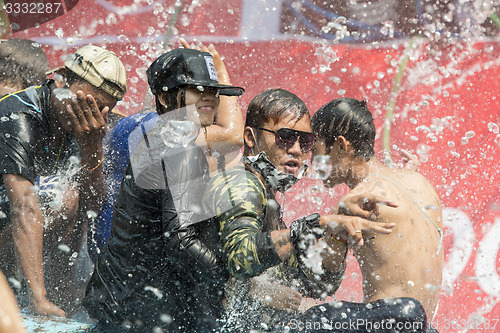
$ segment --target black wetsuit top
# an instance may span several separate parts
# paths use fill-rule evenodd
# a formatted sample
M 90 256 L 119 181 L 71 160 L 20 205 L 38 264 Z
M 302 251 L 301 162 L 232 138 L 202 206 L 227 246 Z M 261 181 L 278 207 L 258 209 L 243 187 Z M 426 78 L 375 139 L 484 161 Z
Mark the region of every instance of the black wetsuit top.
M 33 184 L 37 184 L 37 177 L 53 175 L 61 168 L 67 166 L 69 157 L 80 154 L 77 144 L 72 136 L 66 135 L 60 146 L 51 148 L 49 142 L 54 139 L 49 127 L 48 111 L 49 113 L 51 91 L 50 86 L 52 80 L 47 80 L 42 85 L 28 88 L 22 91 L 7 95 L 0 99 L 0 174 L 15 174 L 23 176 Z M 10 205 L 8 201 L 2 177 L 0 177 L 0 211 L 4 212 L 0 216 L 0 230 L 9 223 Z
M 228 277 L 227 269 L 218 265 L 226 260 L 220 259 L 217 230 L 207 221 L 190 224 L 192 203 L 201 203 L 201 196 L 209 179 L 208 164 L 201 148 L 192 142 L 186 147 L 179 147 L 175 152 L 134 177 L 133 165 L 128 166 L 115 203 L 111 235 L 97 261 L 93 276 L 88 286 L 84 304 L 90 316 L 98 320 L 100 328 L 106 331 L 127 331 L 126 327 L 135 332 L 149 332 L 157 325 L 165 332 L 210 332 L 216 329 L 222 311 L 223 289 Z M 180 185 L 180 199 L 171 190 L 173 181 Z M 176 208 L 175 199 L 181 206 Z M 214 251 L 208 250 L 207 242 Z M 199 179 L 194 184 L 190 179 Z M 156 172 L 163 166 L 163 172 Z

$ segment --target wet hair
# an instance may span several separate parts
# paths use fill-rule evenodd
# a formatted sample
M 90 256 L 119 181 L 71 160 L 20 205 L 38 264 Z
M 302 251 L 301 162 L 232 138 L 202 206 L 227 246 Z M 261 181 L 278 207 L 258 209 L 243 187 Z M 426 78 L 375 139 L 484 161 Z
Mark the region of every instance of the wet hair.
M 24 39 L 11 39 L 0 43 L 0 82 L 9 85 L 15 85 L 20 84 L 23 90 L 30 86 L 38 84 L 46 78 L 46 73 L 49 69 L 49 63 L 46 55 L 41 46 L 33 41 Z
M 372 115 L 368 108 L 365 100 L 361 101 L 351 98 L 340 98 L 332 101 L 321 107 L 312 117 L 312 126 L 313 132 L 319 138 L 324 140 L 327 148 L 327 153 L 339 136 L 345 137 L 352 145 L 355 152 L 355 156 L 369 160 L 374 154 L 375 128 Z
M 179 107 L 182 107 L 186 105 L 185 99 L 185 87 L 176 87 L 168 91 L 159 94 L 165 94 L 166 100 L 166 106 L 162 105 L 159 100 L 158 95 L 155 95 L 156 110 L 159 115 L 163 114 L 169 111 L 175 110 Z M 179 91 L 181 94 L 181 102 L 178 106 L 178 97 Z
M 281 119 L 291 115 L 295 117 L 297 122 L 305 116 L 310 118 L 309 112 L 304 102 L 296 95 L 288 91 L 281 89 L 272 89 L 260 93 L 252 99 L 248 107 L 245 126 L 256 128 L 267 122 L 274 122 L 275 125 Z
M 248 106 L 245 125 L 254 128 L 260 127 L 265 123 L 272 122 L 276 124 L 282 119 L 291 115 L 295 117 L 296 122 L 300 120 L 304 117 L 310 118 L 309 112 L 304 102 L 296 95 L 284 89 L 271 89 L 260 93 L 253 98 Z M 248 148 L 245 142 L 244 147 L 244 153 L 248 154 Z

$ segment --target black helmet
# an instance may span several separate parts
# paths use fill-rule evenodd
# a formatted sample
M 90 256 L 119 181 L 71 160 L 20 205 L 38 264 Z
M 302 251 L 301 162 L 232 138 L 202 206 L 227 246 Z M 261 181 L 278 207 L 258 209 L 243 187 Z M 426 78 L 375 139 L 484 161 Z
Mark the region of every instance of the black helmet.
M 198 51 L 193 49 L 178 48 L 163 54 L 154 61 L 150 66 L 147 71 L 148 82 L 153 94 L 157 95 L 163 91 L 167 91 L 176 87 L 190 85 L 194 86 L 213 87 L 219 89 L 219 94 L 229 96 L 238 96 L 243 94 L 244 88 L 220 84 L 219 83 L 213 59 L 210 53 Z

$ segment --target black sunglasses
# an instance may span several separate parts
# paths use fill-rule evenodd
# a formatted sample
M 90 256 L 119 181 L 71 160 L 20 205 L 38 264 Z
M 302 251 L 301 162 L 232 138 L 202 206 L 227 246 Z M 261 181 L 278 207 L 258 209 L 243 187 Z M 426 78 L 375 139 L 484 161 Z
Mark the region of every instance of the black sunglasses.
M 275 136 L 275 143 L 278 148 L 287 149 L 291 148 L 299 138 L 299 142 L 302 152 L 307 152 L 311 150 L 315 141 L 315 137 L 314 133 L 299 131 L 287 128 L 281 128 L 276 131 L 274 131 L 260 127 L 257 129 L 273 133 Z

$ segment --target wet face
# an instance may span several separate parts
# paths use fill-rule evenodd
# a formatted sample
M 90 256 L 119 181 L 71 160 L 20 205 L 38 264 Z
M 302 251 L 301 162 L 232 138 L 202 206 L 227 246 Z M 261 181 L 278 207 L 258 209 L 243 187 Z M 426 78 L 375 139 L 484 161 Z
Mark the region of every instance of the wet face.
M 335 141 L 332 146 L 327 148 L 324 139 L 317 138 L 312 151 L 313 168 L 312 172 L 319 178 L 323 180 L 325 187 L 331 188 L 344 182 L 345 174 L 342 167 L 342 162 L 340 145 L 338 140 Z
M 267 155 L 271 163 L 277 167 L 280 171 L 297 176 L 300 170 L 306 162 L 309 152 L 301 149 L 300 140 L 298 139 L 288 148 L 279 147 L 276 143 L 276 134 L 267 131 L 254 128 L 253 131 L 256 135 L 258 147 L 254 147 L 254 153 L 257 154 L 259 149 Z M 275 124 L 272 122 L 263 123 L 261 127 L 271 131 L 277 131 L 284 128 L 302 132 L 311 133 L 311 125 L 310 118 L 307 116 L 302 117 L 298 122 L 295 116 L 290 115 L 281 119 Z
M 185 98 L 186 106 L 190 105 L 194 105 L 198 114 L 201 126 L 209 126 L 213 124 L 215 116 L 219 106 L 220 100 L 219 94 L 217 89 L 207 87 L 203 87 L 187 87 L 185 91 Z M 179 106 L 180 104 L 180 94 L 178 98 Z

